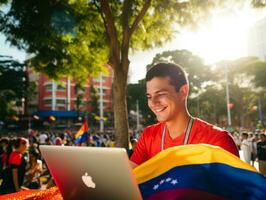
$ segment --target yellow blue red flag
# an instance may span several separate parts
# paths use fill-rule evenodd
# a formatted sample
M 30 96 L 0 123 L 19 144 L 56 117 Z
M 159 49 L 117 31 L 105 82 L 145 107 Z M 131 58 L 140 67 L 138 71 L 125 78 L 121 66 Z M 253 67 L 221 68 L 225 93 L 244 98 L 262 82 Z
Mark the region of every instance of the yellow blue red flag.
M 83 142 L 87 141 L 88 137 L 88 127 L 86 119 L 84 119 L 84 120 L 81 127 L 75 135 L 75 144 L 79 144 Z
M 261 173 L 257 172 L 255 168 L 239 159 L 238 157 L 226 151 L 219 147 L 203 144 L 199 144 L 197 145 L 188 145 L 173 147 L 161 152 L 151 159 L 134 169 L 133 173 L 135 174 L 143 199 L 155 200 L 156 199 L 187 199 L 191 200 L 196 199 L 202 199 L 206 200 L 211 199 L 223 200 L 228 199 L 235 199 L 240 200 L 247 199 L 266 200 L 266 179 Z

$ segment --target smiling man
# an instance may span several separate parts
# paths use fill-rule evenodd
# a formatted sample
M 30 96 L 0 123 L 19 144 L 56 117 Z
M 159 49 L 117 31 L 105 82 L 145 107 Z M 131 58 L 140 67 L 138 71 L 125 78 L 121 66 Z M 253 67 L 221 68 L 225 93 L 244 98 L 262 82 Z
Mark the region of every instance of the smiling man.
M 186 74 L 180 66 L 170 63 L 159 63 L 151 68 L 146 75 L 146 89 L 149 109 L 150 108 L 156 116 L 159 123 L 146 127 L 141 135 L 133 154 L 130 159 L 132 168 L 134 168 L 139 165 L 148 160 L 160 152 L 170 147 L 189 144 L 198 144 L 203 143 L 218 146 L 226 150 L 239 157 L 238 150 L 232 138 L 228 132 L 197 118 L 192 117 L 188 112 L 187 107 L 187 99 L 189 92 L 189 86 Z

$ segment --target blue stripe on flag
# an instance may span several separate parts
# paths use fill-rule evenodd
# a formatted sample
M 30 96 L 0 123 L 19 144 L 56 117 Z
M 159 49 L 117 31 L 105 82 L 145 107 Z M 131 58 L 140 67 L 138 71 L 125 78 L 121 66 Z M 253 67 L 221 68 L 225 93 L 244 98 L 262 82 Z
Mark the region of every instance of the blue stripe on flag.
M 139 185 L 142 195 L 144 199 L 158 192 L 168 190 L 174 189 L 187 188 L 199 190 L 214 194 L 226 198 L 243 200 L 244 199 L 266 199 L 266 178 L 261 174 L 250 171 L 229 166 L 224 164 L 218 163 L 213 163 L 209 164 L 200 164 L 190 165 L 175 167 L 159 176 Z
M 75 140 L 75 145 L 80 144 L 87 141 L 88 139 L 88 132 L 85 132 Z

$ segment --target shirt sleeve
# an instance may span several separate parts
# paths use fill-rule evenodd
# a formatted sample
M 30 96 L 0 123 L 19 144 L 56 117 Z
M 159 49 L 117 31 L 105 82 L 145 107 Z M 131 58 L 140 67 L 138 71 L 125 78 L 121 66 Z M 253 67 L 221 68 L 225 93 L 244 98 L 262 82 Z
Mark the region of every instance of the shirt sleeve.
M 147 160 L 148 160 L 147 148 L 146 147 L 145 143 L 145 139 L 147 136 L 147 132 L 144 130 L 139 139 L 132 155 L 130 158 L 131 161 L 139 165 L 146 161 Z
M 238 157 L 239 157 L 239 151 L 233 139 L 229 134 L 228 132 L 224 131 L 220 133 L 219 133 L 215 140 L 217 141 L 213 144 L 219 146 L 222 148 L 235 155 Z

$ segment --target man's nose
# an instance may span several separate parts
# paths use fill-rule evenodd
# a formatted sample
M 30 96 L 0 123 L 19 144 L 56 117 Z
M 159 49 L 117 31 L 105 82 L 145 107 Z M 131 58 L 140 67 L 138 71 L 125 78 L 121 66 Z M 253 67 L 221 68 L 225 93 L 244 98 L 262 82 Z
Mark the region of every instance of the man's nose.
M 159 103 L 159 99 L 156 97 L 151 97 L 149 101 L 150 101 L 150 105 L 157 105 Z

